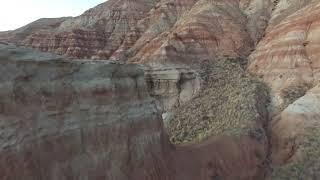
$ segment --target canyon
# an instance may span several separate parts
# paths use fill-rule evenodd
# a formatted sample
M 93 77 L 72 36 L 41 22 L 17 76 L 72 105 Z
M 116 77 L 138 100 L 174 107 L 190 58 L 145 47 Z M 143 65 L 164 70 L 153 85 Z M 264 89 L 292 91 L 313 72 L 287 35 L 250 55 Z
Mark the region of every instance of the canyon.
M 320 125 L 320 62 L 319 58 L 320 36 L 320 1 L 315 0 L 125 0 L 109 0 L 75 17 L 47 18 L 38 20 L 16 30 L 0 33 L 0 151 L 0 179 L 7 180 L 23 179 L 30 180 L 130 180 L 253 180 L 320 179 Z

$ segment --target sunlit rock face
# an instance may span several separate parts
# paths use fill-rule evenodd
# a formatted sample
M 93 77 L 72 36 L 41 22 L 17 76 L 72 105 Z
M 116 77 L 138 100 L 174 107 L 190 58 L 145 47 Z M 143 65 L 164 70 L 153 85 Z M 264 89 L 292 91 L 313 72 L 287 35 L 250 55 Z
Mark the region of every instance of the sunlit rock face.
M 51 180 L 106 179 L 129 180 L 154 179 L 169 179 L 170 165 L 165 161 L 169 143 L 162 128 L 161 116 L 153 100 L 148 94 L 143 71 L 138 65 L 122 65 L 104 62 L 80 61 L 67 61 L 60 59 L 49 58 L 46 54 L 40 54 L 14 48 L 7 48 L 0 46 L 0 71 L 2 75 L 0 81 L 0 180 L 6 180 L 23 179 L 27 180 L 42 179 Z M 33 61 L 32 57 L 39 57 Z

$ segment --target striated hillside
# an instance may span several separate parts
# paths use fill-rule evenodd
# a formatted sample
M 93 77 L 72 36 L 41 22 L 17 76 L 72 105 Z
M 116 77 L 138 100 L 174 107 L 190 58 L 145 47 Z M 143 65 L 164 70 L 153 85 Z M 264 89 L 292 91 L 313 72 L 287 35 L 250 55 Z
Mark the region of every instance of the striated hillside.
M 0 32 L 0 61 L 1 65 L 0 98 L 0 179 L 71 179 L 160 180 L 263 180 L 320 179 L 320 153 L 319 148 L 320 128 L 320 0 L 109 0 L 76 17 L 41 19 L 14 31 Z M 41 53 L 9 45 L 7 42 L 40 50 L 47 53 Z
M 79 17 L 46 21 L 40 20 L 10 33 L 9 41 L 43 50 L 78 58 L 101 59 L 111 59 L 135 62 L 156 63 L 195 63 L 202 60 L 222 55 L 247 56 L 262 35 L 268 21 L 272 7 L 272 2 L 261 0 L 243 0 L 239 1 L 229 0 L 225 1 L 199 0 L 139 0 L 135 1 L 127 0 L 110 0 L 87 11 Z M 47 26 L 53 27 L 49 31 Z M 194 58 L 199 60 L 194 62 Z M 38 28 L 41 23 L 42 27 Z
M 271 102 L 270 112 L 273 117 L 270 126 L 271 134 L 272 160 L 275 166 L 275 171 L 271 179 L 319 179 L 319 144 L 319 124 L 320 120 L 319 89 L 320 78 L 319 73 L 320 64 L 319 57 L 320 38 L 319 33 L 320 28 L 319 24 L 320 16 L 320 1 L 280 1 L 272 16 L 269 27 L 267 28 L 265 36 L 258 44 L 255 51 L 250 55 L 250 62 L 249 71 L 257 75 L 270 86 L 272 103 Z

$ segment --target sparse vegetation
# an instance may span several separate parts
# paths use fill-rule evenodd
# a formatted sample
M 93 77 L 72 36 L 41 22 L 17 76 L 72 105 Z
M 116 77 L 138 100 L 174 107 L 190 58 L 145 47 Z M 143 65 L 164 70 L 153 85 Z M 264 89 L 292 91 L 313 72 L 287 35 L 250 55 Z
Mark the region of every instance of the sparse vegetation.
M 177 144 L 200 141 L 210 136 L 220 135 L 224 134 L 231 135 L 240 135 L 245 133 L 249 133 L 254 136 L 261 136 L 254 132 L 260 132 L 257 123 L 262 121 L 266 119 L 266 108 L 268 97 L 268 91 L 265 85 L 249 75 L 243 68 L 245 60 L 226 57 L 215 61 L 212 61 L 202 64 L 202 71 L 201 75 L 203 80 L 202 91 L 190 103 L 178 108 L 174 111 L 175 115 L 173 119 L 168 122 L 169 132 L 172 142 Z
M 319 140 L 320 134 L 320 126 L 314 126 L 312 127 L 306 128 L 303 140 L 299 146 L 302 156 L 299 160 L 293 162 L 283 166 L 275 168 L 272 176 L 272 180 L 317 180 L 320 176 L 320 138 Z
M 307 91 L 311 88 L 311 85 L 309 84 L 301 84 L 297 85 L 293 85 L 286 88 L 281 91 L 281 96 L 283 97 L 284 101 L 282 108 L 282 110 L 283 110 L 291 104 L 295 102 L 296 100 L 305 95 Z

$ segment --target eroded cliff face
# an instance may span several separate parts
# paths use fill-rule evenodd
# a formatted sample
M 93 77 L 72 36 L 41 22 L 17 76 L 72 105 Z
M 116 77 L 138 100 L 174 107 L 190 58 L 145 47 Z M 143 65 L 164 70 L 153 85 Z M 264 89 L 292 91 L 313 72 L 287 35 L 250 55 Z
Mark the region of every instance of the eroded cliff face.
M 38 179 L 55 180 L 102 179 L 127 180 L 156 179 L 172 179 L 170 164 L 167 161 L 166 157 L 170 146 L 162 127 L 161 117 L 152 98 L 148 94 L 143 71 L 138 65 L 122 65 L 104 62 L 51 60 L 42 58 L 37 61 L 23 57 L 39 57 L 45 55 L 14 48 L 6 48 L 2 46 L 0 50 L 0 71 L 2 75 L 0 81 L 0 179 L 5 180 L 21 179 L 30 180 Z M 9 52 L 19 57 L 12 57 L 4 55 Z
M 178 67 L 170 66 L 159 66 L 156 68 L 145 67 L 146 79 L 149 90 L 151 96 L 157 99 L 159 109 L 162 109 L 164 113 L 166 113 L 176 107 L 179 107 L 184 104 L 190 101 L 193 97 L 197 95 L 201 88 L 202 80 L 198 72 L 189 68 Z

